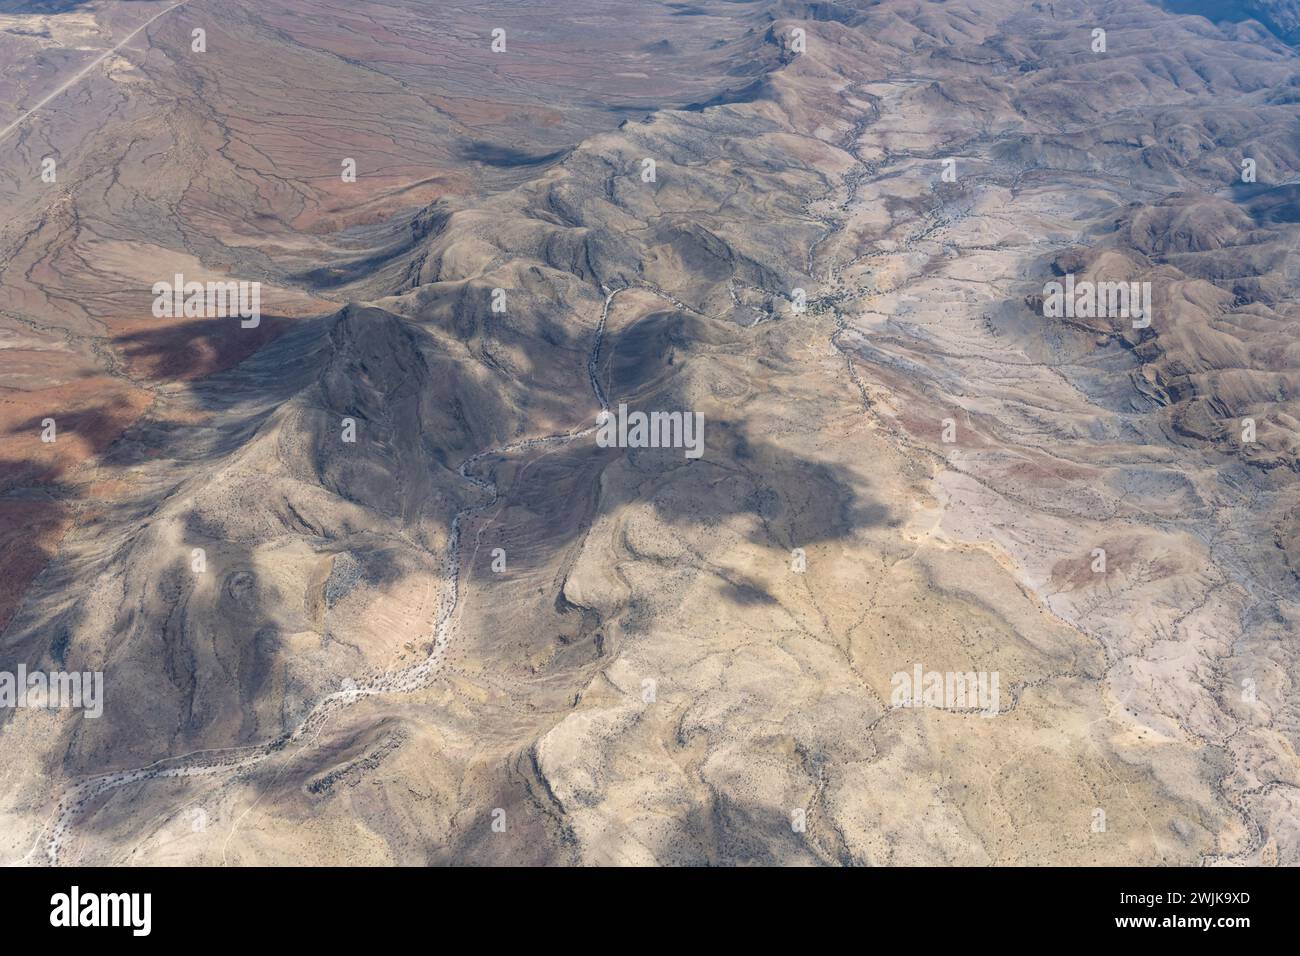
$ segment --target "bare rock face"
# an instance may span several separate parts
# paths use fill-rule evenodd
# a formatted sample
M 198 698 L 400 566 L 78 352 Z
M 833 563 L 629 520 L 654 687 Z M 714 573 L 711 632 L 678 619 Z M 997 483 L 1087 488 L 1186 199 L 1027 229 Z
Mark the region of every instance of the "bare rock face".
M 8 571 L 0 588 L 0 671 L 102 672 L 102 716 L 54 706 L 0 709 L 0 859 L 22 863 L 1083 864 L 1297 863 L 1300 403 L 1300 69 L 1293 4 L 1259 2 L 1208 12 L 1181 3 L 783 2 L 540 6 L 497 0 L 432 21 L 415 1 L 354 15 L 238 1 L 199 11 L 0 3 L 0 246 L 0 413 L 7 436 L 0 505 Z M 157 314 L 155 283 L 259 282 L 261 315 Z

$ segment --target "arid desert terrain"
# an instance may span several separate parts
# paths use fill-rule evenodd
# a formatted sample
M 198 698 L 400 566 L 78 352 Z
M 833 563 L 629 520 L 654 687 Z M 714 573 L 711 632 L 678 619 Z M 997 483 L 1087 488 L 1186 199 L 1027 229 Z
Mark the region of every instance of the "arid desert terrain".
M 7 864 L 718 865 L 1298 865 L 1300 847 L 1300 2 L 1205 0 L 601 0 L 0 0 L 0 673 L 102 675 L 101 714 L 44 696 L 0 706 L 0 861 Z

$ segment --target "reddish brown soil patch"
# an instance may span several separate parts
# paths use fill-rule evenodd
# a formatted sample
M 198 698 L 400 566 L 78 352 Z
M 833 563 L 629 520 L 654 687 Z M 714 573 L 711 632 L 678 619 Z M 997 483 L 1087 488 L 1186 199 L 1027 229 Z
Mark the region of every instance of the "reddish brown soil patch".
M 94 376 L 68 382 L 59 387 L 27 391 L 0 389 L 0 433 L 6 436 L 4 457 L 0 462 L 0 491 L 26 484 L 58 482 L 88 459 L 101 453 L 152 403 L 152 396 L 148 391 L 107 376 Z M 54 419 L 54 442 L 42 442 L 45 419 Z
M 158 381 L 192 381 L 234 367 L 289 329 L 292 320 L 276 316 L 263 316 L 257 328 L 243 328 L 238 318 L 160 320 L 150 319 L 114 324 L 113 346 L 134 378 Z

